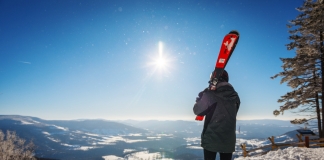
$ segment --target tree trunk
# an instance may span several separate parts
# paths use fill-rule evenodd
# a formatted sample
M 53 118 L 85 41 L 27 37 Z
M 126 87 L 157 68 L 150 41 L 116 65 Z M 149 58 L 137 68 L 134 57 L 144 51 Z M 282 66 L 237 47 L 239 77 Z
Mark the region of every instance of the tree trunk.
M 324 54 L 323 39 L 323 28 L 324 26 L 322 26 L 321 29 L 319 33 L 320 33 L 320 45 L 321 63 L 322 79 L 322 96 L 321 94 L 322 108 L 322 134 L 321 133 L 322 137 L 320 138 L 323 138 L 324 134 L 324 109 L 323 105 L 324 97 L 324 85 L 323 81 L 324 77 L 323 79 L 324 71 Z M 321 24 L 324 25 L 322 24 L 323 22 L 323 16 L 322 14 L 321 20 Z M 322 5 L 324 5 L 324 1 L 322 1 Z
M 319 103 L 319 96 L 317 91 L 316 91 L 315 96 L 316 107 L 317 119 L 318 127 L 319 137 L 323 137 L 322 131 L 321 118 L 321 113 Z M 313 77 L 314 83 L 314 90 L 318 90 L 317 89 L 318 85 L 317 80 L 318 77 L 316 75 L 316 67 L 315 65 L 316 63 L 314 63 Z M 314 61 L 316 62 L 316 60 Z
M 320 42 L 321 59 L 321 64 L 322 80 L 322 91 L 321 95 L 322 107 L 321 105 L 322 109 L 322 131 L 321 129 L 322 135 L 321 133 L 322 137 L 320 138 L 324 138 L 323 135 L 324 137 L 324 109 L 323 105 L 324 99 L 324 85 L 323 81 L 324 77 L 324 54 L 323 56 L 324 52 L 323 39 L 323 31 L 320 31 L 320 40 L 321 44 Z M 320 133 L 320 130 L 319 131 Z
M 324 29 L 323 22 L 323 13 L 322 13 L 321 21 L 320 25 L 321 23 L 321 28 L 319 34 L 320 32 L 320 46 L 321 62 L 322 82 L 322 90 L 321 97 L 322 107 L 321 105 L 322 109 L 322 135 L 321 133 L 322 137 L 320 138 L 324 138 L 324 109 L 323 105 L 324 95 L 324 85 L 323 81 L 324 69 L 324 54 L 323 37 L 323 27 Z M 319 8 L 323 8 L 321 10 L 321 12 L 323 12 L 324 0 L 318 2 L 321 2 L 321 7 Z M 320 130 L 319 131 L 320 133 Z
M 321 115 L 319 103 L 319 97 L 317 92 L 315 96 L 316 106 L 317 117 L 318 123 L 318 127 L 319 135 L 322 139 L 323 137 L 323 133 L 320 131 L 322 131 L 321 122 Z

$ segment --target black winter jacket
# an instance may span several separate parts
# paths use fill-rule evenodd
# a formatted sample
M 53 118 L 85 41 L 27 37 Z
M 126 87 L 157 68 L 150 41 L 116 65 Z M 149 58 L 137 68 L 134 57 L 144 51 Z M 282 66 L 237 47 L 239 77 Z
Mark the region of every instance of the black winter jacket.
M 226 82 L 221 82 L 216 85 L 216 90 L 211 90 L 205 91 L 200 99 L 195 103 L 193 110 L 196 115 L 205 115 L 204 129 L 201 135 L 201 146 L 205 149 L 213 152 L 230 153 L 235 152 L 236 134 L 236 116 L 240 105 L 240 101 L 239 97 L 237 93 L 232 86 L 232 85 Z

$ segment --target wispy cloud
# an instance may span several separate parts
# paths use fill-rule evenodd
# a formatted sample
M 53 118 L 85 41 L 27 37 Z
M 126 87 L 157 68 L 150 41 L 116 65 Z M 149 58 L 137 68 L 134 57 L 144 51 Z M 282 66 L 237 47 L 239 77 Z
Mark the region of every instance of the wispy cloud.
M 20 63 L 27 64 L 31 64 L 31 62 L 23 61 L 17 61 Z

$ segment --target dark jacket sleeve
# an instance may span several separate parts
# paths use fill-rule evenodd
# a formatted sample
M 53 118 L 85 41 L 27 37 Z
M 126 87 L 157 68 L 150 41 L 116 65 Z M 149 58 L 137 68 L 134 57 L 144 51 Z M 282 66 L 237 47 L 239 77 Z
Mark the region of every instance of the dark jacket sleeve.
M 198 100 L 195 104 L 193 108 L 193 111 L 195 115 L 206 115 L 206 112 L 209 106 L 211 106 L 210 100 L 209 95 L 210 97 L 210 92 L 204 92 L 203 95 L 200 100 Z
M 240 98 L 238 96 L 238 99 L 236 103 L 237 111 L 237 113 L 240 107 Z

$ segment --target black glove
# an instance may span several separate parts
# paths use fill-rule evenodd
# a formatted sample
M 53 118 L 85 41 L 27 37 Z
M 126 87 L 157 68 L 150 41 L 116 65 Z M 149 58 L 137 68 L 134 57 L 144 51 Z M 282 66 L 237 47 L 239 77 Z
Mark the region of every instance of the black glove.
M 201 98 L 203 96 L 204 92 L 208 91 L 208 88 L 205 89 L 199 93 L 197 99 L 196 97 L 196 102 L 198 102 Z

